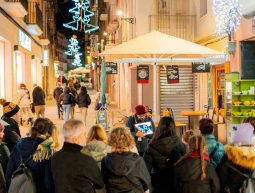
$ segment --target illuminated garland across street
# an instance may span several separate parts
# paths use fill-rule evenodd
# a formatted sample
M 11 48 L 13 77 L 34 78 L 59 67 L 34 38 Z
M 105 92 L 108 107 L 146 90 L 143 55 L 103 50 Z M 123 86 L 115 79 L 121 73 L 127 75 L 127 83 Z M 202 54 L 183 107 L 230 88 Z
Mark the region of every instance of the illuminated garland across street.
M 69 10 L 69 12 L 73 14 L 72 19 L 73 17 L 73 21 L 63 24 L 64 27 L 69 28 L 75 31 L 82 31 L 82 28 L 85 33 L 92 33 L 90 32 L 100 29 L 98 28 L 100 27 L 89 24 L 92 16 L 94 16 L 94 14 L 93 12 L 89 10 L 89 4 L 90 4 L 89 0 L 71 0 L 75 3 L 75 7 Z M 80 26 L 80 30 L 79 28 Z
M 230 36 L 233 31 L 236 30 L 240 23 L 240 19 L 241 17 L 239 0 L 213 0 L 213 11 L 215 19 L 216 25 L 216 33 L 219 35 L 225 35 L 226 33 Z
M 80 46 L 78 44 L 77 36 L 73 35 L 72 38 L 69 39 L 70 44 L 68 46 L 69 50 L 64 53 L 69 56 L 73 56 L 74 58 L 74 62 L 73 60 L 72 65 L 76 66 L 80 66 L 82 65 L 81 62 L 80 56 L 83 54 L 79 52 Z

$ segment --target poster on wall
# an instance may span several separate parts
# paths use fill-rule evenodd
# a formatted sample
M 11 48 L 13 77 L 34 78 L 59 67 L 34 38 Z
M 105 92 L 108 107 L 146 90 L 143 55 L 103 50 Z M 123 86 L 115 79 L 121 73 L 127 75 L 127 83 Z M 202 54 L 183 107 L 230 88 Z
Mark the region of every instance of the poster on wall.
M 117 63 L 106 63 L 106 73 L 109 74 L 118 74 L 118 68 Z
M 149 83 L 149 65 L 140 65 L 138 66 L 137 67 L 137 83 L 141 83 L 144 84 Z
M 172 66 L 167 66 L 167 82 L 168 84 L 172 84 L 179 83 L 179 69 L 178 65 L 170 65 Z
M 210 64 L 208 63 L 192 63 L 192 73 L 205 73 L 210 72 Z

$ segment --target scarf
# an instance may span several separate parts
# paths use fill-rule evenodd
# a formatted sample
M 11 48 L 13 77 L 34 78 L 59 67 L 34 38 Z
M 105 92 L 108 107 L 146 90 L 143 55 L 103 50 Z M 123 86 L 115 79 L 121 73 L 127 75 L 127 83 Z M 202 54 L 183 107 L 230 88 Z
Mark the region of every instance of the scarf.
M 33 155 L 33 161 L 37 162 L 41 162 L 45 160 L 49 160 L 50 156 L 51 158 L 53 154 L 54 154 L 56 150 L 54 149 L 55 145 L 55 144 L 52 137 L 46 138 L 46 136 L 42 135 L 40 135 L 39 138 L 46 139 L 43 142 L 38 145 L 36 150 L 34 154 Z
M 188 157 L 191 158 L 200 158 L 201 157 L 199 152 L 193 152 L 191 153 L 190 153 Z M 204 153 L 204 160 L 208 161 L 210 164 L 210 159 L 208 154 L 206 153 Z

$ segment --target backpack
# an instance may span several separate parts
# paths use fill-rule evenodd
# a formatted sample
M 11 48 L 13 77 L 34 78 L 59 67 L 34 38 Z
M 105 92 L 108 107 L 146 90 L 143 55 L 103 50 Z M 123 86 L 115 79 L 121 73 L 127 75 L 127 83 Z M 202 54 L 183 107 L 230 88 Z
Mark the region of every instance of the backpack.
M 255 181 L 254 170 L 253 173 L 251 175 L 245 174 L 243 173 L 235 167 L 229 164 L 227 164 L 227 166 L 238 173 L 246 178 L 243 182 L 242 186 L 239 191 L 241 193 L 255 193 Z
M 9 188 L 8 193 L 36 193 L 36 186 L 32 176 L 32 172 L 30 170 L 26 165 L 27 162 L 32 158 L 33 154 L 25 161 L 24 162 L 21 156 L 21 163 L 17 169 L 14 172 L 12 176 L 11 181 Z
M 86 100 L 87 102 L 88 107 L 91 103 L 91 99 L 89 95 L 87 94 Z

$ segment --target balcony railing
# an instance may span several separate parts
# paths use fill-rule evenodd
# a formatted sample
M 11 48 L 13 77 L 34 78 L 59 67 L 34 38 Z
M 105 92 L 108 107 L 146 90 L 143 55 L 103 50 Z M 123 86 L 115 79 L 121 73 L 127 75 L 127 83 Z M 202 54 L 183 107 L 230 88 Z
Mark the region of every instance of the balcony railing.
M 194 41 L 195 37 L 196 17 L 195 15 L 173 15 L 161 14 L 159 15 L 150 15 L 150 31 L 157 30 L 164 33 L 187 40 Z
M 26 17 L 26 23 L 29 24 L 35 24 L 39 26 L 41 30 L 42 28 L 43 30 L 42 24 L 43 24 L 42 20 L 43 21 L 42 13 L 39 7 L 38 3 L 34 2 L 29 2 L 28 9 L 28 15 Z
M 6 0 L 6 2 L 15 2 L 13 3 L 17 2 L 21 3 L 23 7 L 27 10 L 28 10 L 28 0 Z

